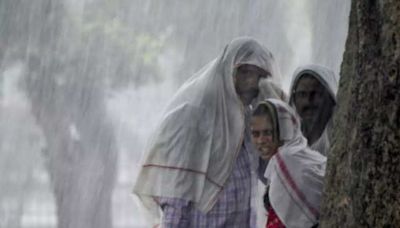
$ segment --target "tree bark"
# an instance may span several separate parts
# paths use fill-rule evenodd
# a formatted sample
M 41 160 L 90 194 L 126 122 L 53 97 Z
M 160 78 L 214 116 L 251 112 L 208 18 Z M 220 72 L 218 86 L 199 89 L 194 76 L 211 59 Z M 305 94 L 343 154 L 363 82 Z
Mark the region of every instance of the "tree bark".
M 328 162 L 325 195 L 322 210 L 321 227 L 398 227 L 400 223 L 400 81 L 399 71 L 400 67 L 400 1 L 394 0 L 353 0 L 351 8 L 349 31 L 344 58 L 341 69 L 341 77 L 338 98 L 338 108 L 334 118 L 336 128 L 333 134 L 333 146 Z

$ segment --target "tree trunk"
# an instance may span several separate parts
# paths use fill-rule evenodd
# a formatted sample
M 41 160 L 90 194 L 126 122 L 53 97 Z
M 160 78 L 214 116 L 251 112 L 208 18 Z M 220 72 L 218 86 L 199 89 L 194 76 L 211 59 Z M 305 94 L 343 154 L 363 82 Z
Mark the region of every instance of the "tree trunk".
M 325 195 L 322 210 L 321 227 L 398 227 L 400 223 L 400 89 L 400 78 L 399 74 L 400 66 L 400 0 L 352 0 L 349 31 L 344 58 L 342 65 L 340 86 L 338 96 L 338 109 L 334 119 L 336 127 L 333 136 L 333 147 L 328 160 L 328 164 Z
M 112 195 L 116 176 L 117 148 L 111 123 L 107 121 L 107 113 L 104 104 L 104 97 L 101 90 L 92 85 L 87 85 L 77 78 L 71 85 L 57 85 L 55 78 L 56 72 L 47 72 L 35 81 L 30 81 L 31 77 L 26 77 L 26 91 L 31 102 L 32 111 L 45 136 L 47 146 L 43 153 L 46 160 L 46 164 L 53 187 L 57 210 L 58 228 L 84 228 L 88 227 L 105 228 L 112 228 Z M 31 72 L 36 71 L 31 68 Z

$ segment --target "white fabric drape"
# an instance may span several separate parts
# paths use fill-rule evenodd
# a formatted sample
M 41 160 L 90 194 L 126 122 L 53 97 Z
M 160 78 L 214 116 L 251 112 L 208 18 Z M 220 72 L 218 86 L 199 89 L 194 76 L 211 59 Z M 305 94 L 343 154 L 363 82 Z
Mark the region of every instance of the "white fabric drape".
M 178 90 L 165 110 L 159 126 L 150 142 L 144 157 L 143 164 L 134 187 L 134 193 L 138 195 L 148 209 L 158 208 L 152 197 L 163 197 L 178 198 L 192 201 L 197 209 L 206 212 L 212 208 L 216 201 L 218 193 L 224 185 L 232 171 L 235 160 L 242 144 L 245 125 L 244 114 L 244 108 L 235 91 L 233 77 L 235 67 L 244 64 L 254 65 L 270 73 L 272 77 L 278 77 L 277 68 L 272 55 L 267 49 L 251 38 L 237 38 L 226 46 L 222 54 L 204 67 L 192 77 Z
M 299 118 L 295 112 L 288 104 L 276 99 L 266 99 L 274 105 L 277 111 L 277 117 L 279 128 L 280 141 L 283 141 L 283 146 L 279 147 L 278 151 L 270 160 L 264 175 L 268 181 L 269 189 L 268 195 L 272 207 L 285 226 L 291 228 L 297 227 L 302 228 L 307 227 L 311 227 L 316 224 L 319 216 L 320 203 L 323 187 L 323 179 L 325 174 L 326 158 L 316 151 L 309 149 L 307 145 L 307 141 L 301 133 L 300 122 Z

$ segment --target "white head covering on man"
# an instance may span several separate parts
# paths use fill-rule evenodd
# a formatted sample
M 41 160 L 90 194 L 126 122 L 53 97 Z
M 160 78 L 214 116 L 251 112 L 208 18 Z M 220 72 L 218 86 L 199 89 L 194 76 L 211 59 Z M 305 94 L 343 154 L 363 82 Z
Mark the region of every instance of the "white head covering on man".
M 209 63 L 193 76 L 178 90 L 165 110 L 160 123 L 153 137 L 150 141 L 133 191 L 137 194 L 148 209 L 158 210 L 153 197 L 164 197 L 184 199 L 193 202 L 195 207 L 204 212 L 209 211 L 215 203 L 218 195 L 232 171 L 235 160 L 242 145 L 245 132 L 245 108 L 242 104 L 235 90 L 233 74 L 236 68 L 241 65 L 248 64 L 256 66 L 264 70 L 272 77 L 279 77 L 277 67 L 271 53 L 264 47 L 256 41 L 250 38 L 237 38 L 227 45 L 221 55 Z
M 309 64 L 297 68 L 294 73 L 291 84 L 290 89 L 290 94 L 289 103 L 295 110 L 294 100 L 294 96 L 295 90 L 302 76 L 306 75 L 310 75 L 320 82 L 327 91 L 336 105 L 336 96 L 338 88 L 338 76 L 330 69 L 326 67 L 316 64 Z M 331 127 L 332 121 L 329 121 L 326 125 L 325 129 L 320 136 L 316 141 L 312 143 L 311 148 L 318 151 L 326 157 L 330 148 L 330 141 L 328 136 Z M 317 117 L 323 118 L 323 112 L 326 112 L 328 110 L 326 106 L 322 106 L 318 111 Z M 318 120 L 315 122 L 319 122 Z

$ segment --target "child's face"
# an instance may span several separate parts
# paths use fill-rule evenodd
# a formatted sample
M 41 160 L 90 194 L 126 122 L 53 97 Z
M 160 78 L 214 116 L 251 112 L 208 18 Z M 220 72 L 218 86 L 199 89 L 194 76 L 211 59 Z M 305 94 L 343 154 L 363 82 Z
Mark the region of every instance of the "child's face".
M 253 116 L 251 120 L 251 125 L 252 141 L 256 146 L 260 154 L 260 157 L 265 160 L 269 160 L 277 151 L 279 146 L 277 142 L 274 142 L 273 137 L 273 131 L 274 133 L 273 124 L 271 118 L 267 115 L 263 115 L 259 116 Z

